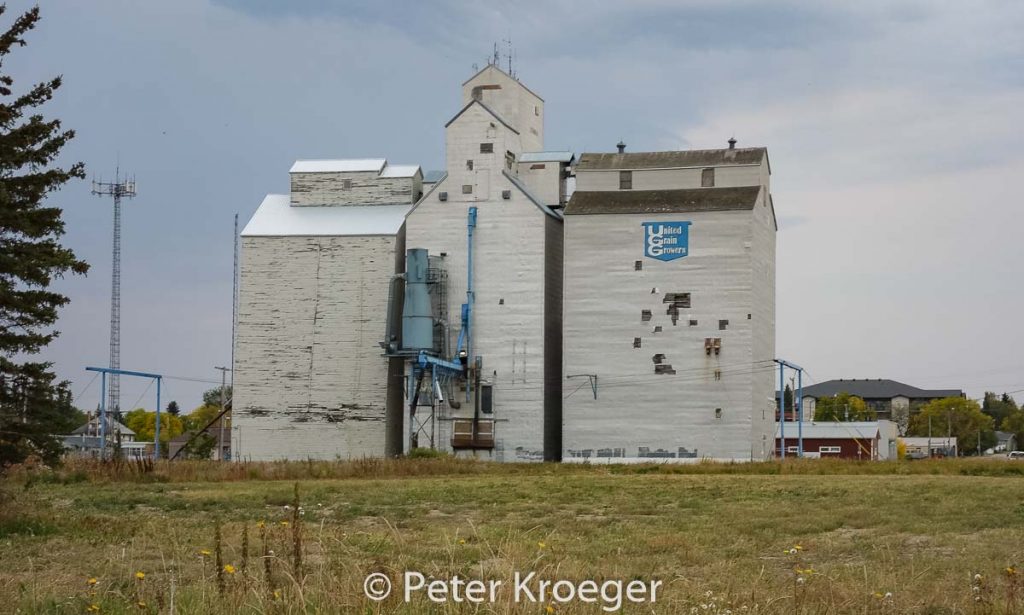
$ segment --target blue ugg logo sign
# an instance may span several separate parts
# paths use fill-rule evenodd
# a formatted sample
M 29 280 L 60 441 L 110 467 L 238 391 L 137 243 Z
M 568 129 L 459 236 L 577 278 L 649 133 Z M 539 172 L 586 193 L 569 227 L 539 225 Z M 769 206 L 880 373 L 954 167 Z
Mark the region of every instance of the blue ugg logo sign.
M 680 222 L 644 222 L 645 233 L 644 256 L 664 261 L 668 261 L 688 256 L 688 232 L 691 222 L 687 221 Z

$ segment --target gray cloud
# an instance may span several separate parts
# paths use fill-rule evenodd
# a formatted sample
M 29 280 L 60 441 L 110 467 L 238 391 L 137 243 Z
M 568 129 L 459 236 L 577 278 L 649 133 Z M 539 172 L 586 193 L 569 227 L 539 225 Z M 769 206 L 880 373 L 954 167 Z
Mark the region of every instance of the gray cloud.
M 212 367 L 229 361 L 231 218 L 238 211 L 244 223 L 265 193 L 287 190 L 287 169 L 294 158 L 378 156 L 437 169 L 443 160 L 443 124 L 459 107 L 459 85 L 503 38 L 513 37 L 521 79 L 547 100 L 547 143 L 552 147 L 606 151 L 623 138 L 632 150 L 722 146 L 729 136 L 770 148 L 779 218 L 779 354 L 808 367 L 814 377 L 895 377 L 923 386 L 968 386 L 975 396 L 985 388 L 1024 388 L 1023 330 L 1013 325 L 1024 295 L 1014 280 L 1024 259 L 1020 199 L 1013 188 L 1024 171 L 1020 110 L 1024 97 L 1024 8 L 1013 2 L 787 2 L 721 1 L 375 2 L 187 0 L 171 3 L 54 0 L 43 5 L 44 23 L 5 64 L 22 85 L 62 72 L 67 84 L 48 110 L 80 133 L 66 154 L 109 176 L 117 159 L 137 176 L 140 194 L 125 210 L 123 360 L 126 367 L 214 379 Z M 81 367 L 106 362 L 110 208 L 79 183 L 53 198 L 67 210 L 68 242 L 95 266 L 89 277 L 60 283 L 74 300 L 59 323 L 64 335 L 45 355 L 80 389 L 88 382 Z M 166 397 L 194 407 L 205 384 L 170 380 Z M 138 398 L 146 384 L 125 382 L 125 405 Z M 84 407 L 96 403 L 95 386 L 81 399 Z M 29 5 L 14 2 L 9 14 Z

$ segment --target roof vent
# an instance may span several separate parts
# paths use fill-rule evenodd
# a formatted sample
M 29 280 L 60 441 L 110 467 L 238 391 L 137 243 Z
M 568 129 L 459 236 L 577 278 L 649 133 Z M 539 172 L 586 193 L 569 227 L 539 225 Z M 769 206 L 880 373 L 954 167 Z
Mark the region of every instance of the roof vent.
M 620 154 L 624 153 L 626 146 L 624 142 L 620 140 L 617 144 L 616 146 L 619 154 Z
M 734 151 L 737 141 L 735 137 L 731 137 L 728 141 L 729 149 Z

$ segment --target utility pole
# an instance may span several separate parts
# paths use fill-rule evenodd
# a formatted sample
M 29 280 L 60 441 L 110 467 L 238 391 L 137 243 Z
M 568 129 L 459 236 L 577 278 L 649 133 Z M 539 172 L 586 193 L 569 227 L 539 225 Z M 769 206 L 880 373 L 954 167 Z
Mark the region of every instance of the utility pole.
M 225 412 L 226 408 L 226 373 L 232 371 L 231 368 L 218 366 L 214 368 L 222 372 L 222 382 L 220 390 L 220 410 L 218 446 L 218 460 L 225 461 L 223 442 L 224 444 L 224 427 L 227 417 Z
M 932 433 L 932 418 L 929 414 L 928 421 L 928 457 L 931 458 L 932 456 L 932 445 L 931 441 Z
M 121 198 L 133 198 L 136 194 L 134 178 L 121 180 L 118 167 L 115 173 L 115 182 L 92 181 L 92 195 L 112 197 L 114 206 L 112 263 L 112 279 L 109 354 L 109 369 L 114 370 L 120 369 L 120 313 L 121 245 Z M 112 370 L 108 389 L 108 407 L 117 415 L 120 410 L 119 374 Z

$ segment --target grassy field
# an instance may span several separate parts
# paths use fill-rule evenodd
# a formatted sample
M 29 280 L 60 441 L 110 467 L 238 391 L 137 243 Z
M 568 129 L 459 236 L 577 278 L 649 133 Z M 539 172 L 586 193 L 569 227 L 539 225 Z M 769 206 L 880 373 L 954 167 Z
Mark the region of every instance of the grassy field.
M 546 579 L 662 581 L 656 603 L 622 604 L 622 613 L 1024 613 L 1024 544 L 1024 464 L 1001 461 L 947 461 L 896 463 L 793 462 L 764 464 L 656 466 L 497 465 L 429 459 L 387 462 L 256 464 L 181 463 L 154 467 L 80 465 L 53 472 L 15 467 L 0 484 L 0 611 L 31 613 L 602 613 L 613 602 L 513 602 L 511 584 L 516 571 Z M 402 601 L 402 572 L 416 570 L 428 578 L 500 579 L 505 583 L 494 604 L 430 603 L 424 591 Z M 363 581 L 373 571 L 395 579 L 395 592 L 382 603 L 364 598 Z

